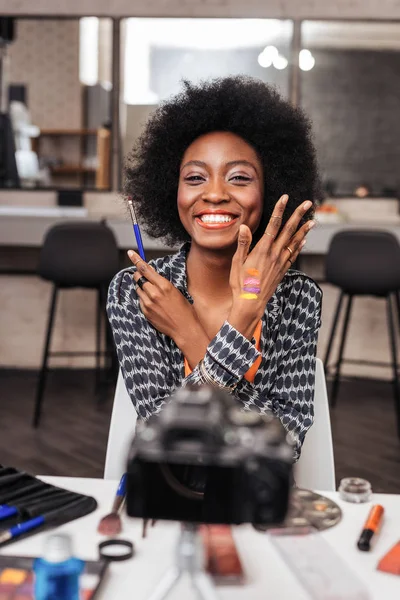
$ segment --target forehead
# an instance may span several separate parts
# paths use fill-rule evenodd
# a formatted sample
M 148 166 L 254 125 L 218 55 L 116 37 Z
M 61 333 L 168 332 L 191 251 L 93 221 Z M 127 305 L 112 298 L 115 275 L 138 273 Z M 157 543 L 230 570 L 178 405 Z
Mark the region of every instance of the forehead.
M 183 163 L 189 160 L 202 160 L 206 162 L 219 158 L 228 161 L 239 160 L 241 159 L 254 162 L 257 164 L 261 164 L 257 154 L 253 147 L 241 137 L 231 132 L 221 132 L 211 132 L 201 136 L 196 139 L 189 145 L 184 154 L 182 161 Z

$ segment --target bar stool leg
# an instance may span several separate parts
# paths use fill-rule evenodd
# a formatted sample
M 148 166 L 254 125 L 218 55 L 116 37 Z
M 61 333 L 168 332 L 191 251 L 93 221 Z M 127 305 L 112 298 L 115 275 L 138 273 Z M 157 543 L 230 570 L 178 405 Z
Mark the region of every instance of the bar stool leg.
M 399 331 L 400 329 L 400 291 L 398 290 L 395 294 L 396 303 L 397 311 L 397 318 L 399 326 Z
M 397 434 L 400 439 L 400 395 L 399 376 L 397 364 L 397 348 L 396 339 L 395 324 L 392 307 L 392 302 L 391 293 L 386 297 L 387 301 L 387 308 L 388 326 L 392 358 L 393 376 L 393 388 L 395 405 L 395 409 L 397 425 Z
M 329 339 L 325 356 L 324 363 L 325 375 L 328 370 L 328 363 L 334 339 L 339 318 L 345 293 L 341 290 L 337 304 L 333 322 L 331 328 Z
M 43 352 L 42 364 L 39 376 L 39 380 L 37 386 L 35 404 L 33 422 L 33 427 L 37 428 L 39 425 L 41 414 L 42 403 L 48 370 L 47 367 L 52 331 L 57 299 L 58 287 L 54 284 L 52 295 L 50 310 L 48 318 L 47 330 L 45 344 Z
M 338 360 L 336 365 L 336 369 L 335 376 L 332 387 L 331 404 L 332 408 L 336 405 L 336 401 L 339 389 L 340 380 L 340 376 L 341 366 L 343 358 L 343 353 L 345 345 L 351 311 L 353 299 L 353 296 L 349 295 L 348 298 L 343 327 L 342 336 L 340 344 Z

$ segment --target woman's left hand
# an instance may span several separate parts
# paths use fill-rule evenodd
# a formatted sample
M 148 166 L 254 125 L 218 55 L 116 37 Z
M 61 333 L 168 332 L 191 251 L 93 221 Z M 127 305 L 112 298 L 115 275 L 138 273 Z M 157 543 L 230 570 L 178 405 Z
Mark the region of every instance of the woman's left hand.
M 191 304 L 178 289 L 173 286 L 171 282 L 159 274 L 149 265 L 134 251 L 130 249 L 128 256 L 137 269 L 132 278 L 137 282 L 142 276 L 147 280 L 140 286 L 136 284 L 136 291 L 139 298 L 140 307 L 147 320 L 159 331 L 172 338 L 178 346 L 180 341 L 185 331 L 191 330 L 191 322 L 194 326 L 197 317 Z

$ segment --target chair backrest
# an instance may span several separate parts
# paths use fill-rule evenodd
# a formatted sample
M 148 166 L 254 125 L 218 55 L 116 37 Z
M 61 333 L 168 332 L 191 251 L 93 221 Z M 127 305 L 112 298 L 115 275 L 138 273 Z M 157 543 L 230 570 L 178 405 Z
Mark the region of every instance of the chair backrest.
M 323 364 L 320 359 L 316 359 L 316 367 L 314 401 L 314 422 L 307 434 L 303 444 L 300 458 L 294 469 L 294 476 L 297 487 L 322 491 L 336 491 L 333 448 L 328 398 Z
M 397 237 L 387 231 L 371 230 L 347 230 L 335 234 L 331 241 L 326 260 L 326 280 L 350 294 L 359 295 L 385 295 L 400 288 L 400 245 Z
M 127 391 L 122 375 L 120 370 L 118 377 L 114 400 L 107 447 L 104 475 L 104 479 L 120 479 L 126 468 L 127 458 L 131 441 L 133 440 L 137 418 L 137 414 Z
M 313 425 L 308 432 L 303 445 L 301 456 L 295 467 L 295 480 L 298 487 L 323 491 L 335 491 L 336 487 L 335 483 L 334 460 L 328 400 L 323 365 L 321 359 L 316 360 L 316 372 L 314 402 L 315 417 Z M 125 386 L 121 371 L 118 377 L 109 433 L 105 465 L 104 478 L 109 479 L 119 479 L 125 470 L 129 447 L 134 436 L 137 414 Z
M 92 288 L 108 284 L 119 269 L 119 252 L 115 237 L 111 229 L 102 222 L 88 221 L 73 221 L 59 224 L 50 228 L 46 235 L 41 251 L 38 271 L 40 276 L 62 287 L 85 287 Z

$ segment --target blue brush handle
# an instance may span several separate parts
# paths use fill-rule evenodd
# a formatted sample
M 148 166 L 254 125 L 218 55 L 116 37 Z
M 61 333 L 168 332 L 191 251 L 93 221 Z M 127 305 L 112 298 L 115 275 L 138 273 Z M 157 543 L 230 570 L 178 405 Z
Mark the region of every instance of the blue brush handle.
M 42 516 L 40 516 L 21 523 L 14 526 L 9 529 L 9 533 L 12 538 L 16 537 L 30 530 L 40 526 L 45 522 L 45 518 Z
M 143 244 L 140 231 L 139 226 L 138 224 L 133 224 L 133 227 L 136 240 L 139 254 L 142 259 L 146 261 L 145 256 Z
M 18 510 L 16 507 L 5 505 L 0 505 L 0 520 L 4 520 L 10 517 L 18 514 Z
M 117 491 L 116 496 L 125 496 L 126 490 L 126 485 L 127 475 L 128 474 L 124 473 L 121 478 Z

